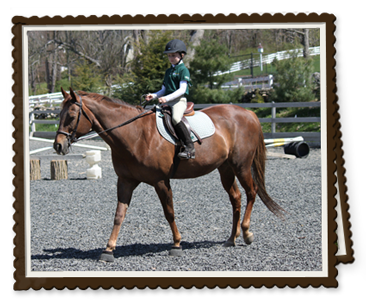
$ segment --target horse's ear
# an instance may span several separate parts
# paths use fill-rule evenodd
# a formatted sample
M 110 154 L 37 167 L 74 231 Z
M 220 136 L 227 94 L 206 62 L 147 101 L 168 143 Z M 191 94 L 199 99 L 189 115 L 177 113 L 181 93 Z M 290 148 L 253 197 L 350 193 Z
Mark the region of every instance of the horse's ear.
M 76 95 L 71 87 L 70 88 L 70 94 L 73 100 L 77 102 L 77 99 Z
M 69 94 L 61 87 L 61 91 L 63 95 L 64 99 L 66 99 Z

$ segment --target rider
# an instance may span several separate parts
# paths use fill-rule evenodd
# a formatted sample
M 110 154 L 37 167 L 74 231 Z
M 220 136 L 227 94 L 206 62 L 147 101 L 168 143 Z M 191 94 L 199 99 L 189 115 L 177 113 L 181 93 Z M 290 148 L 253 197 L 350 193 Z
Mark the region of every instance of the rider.
M 159 103 L 165 103 L 172 108 L 172 122 L 179 139 L 184 143 L 184 150 L 177 155 L 181 158 L 186 159 L 195 158 L 195 151 L 194 146 L 187 128 L 181 120 L 187 107 L 187 102 L 186 95 L 188 95 L 189 87 L 191 84 L 189 71 L 182 61 L 187 51 L 184 42 L 178 39 L 174 39 L 167 43 L 164 53 L 168 55 L 171 66 L 166 72 L 161 90 L 155 93 L 146 95 L 145 100 L 149 101 L 154 98 L 158 97 Z

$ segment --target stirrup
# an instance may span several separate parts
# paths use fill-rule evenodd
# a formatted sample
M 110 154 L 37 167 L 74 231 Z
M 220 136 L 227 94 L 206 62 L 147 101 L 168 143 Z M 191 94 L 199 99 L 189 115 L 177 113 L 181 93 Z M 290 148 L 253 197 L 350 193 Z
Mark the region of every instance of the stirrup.
M 187 151 L 185 150 L 183 151 L 178 153 L 178 157 L 182 158 L 183 159 L 194 159 L 195 157 L 195 150 L 191 151 Z

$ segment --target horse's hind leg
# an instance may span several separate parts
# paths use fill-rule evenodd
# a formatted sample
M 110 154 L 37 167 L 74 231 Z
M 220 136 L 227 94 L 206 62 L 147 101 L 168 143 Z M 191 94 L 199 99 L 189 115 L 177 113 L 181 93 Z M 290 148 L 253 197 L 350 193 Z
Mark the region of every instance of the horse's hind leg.
M 175 221 L 173 202 L 173 197 L 171 188 L 169 180 L 162 180 L 156 183 L 154 186 L 163 207 L 165 217 L 170 225 L 173 236 L 174 245 L 172 249 L 177 251 L 175 252 L 173 251 L 169 252 L 173 255 L 176 255 L 173 253 L 179 253 L 178 250 L 176 249 L 180 249 L 181 236 L 177 228 Z M 181 254 L 176 254 L 179 255 Z
M 247 198 L 247 203 L 243 220 L 241 224 L 244 240 L 246 244 L 251 244 L 254 239 L 253 233 L 249 231 L 250 225 L 250 221 L 252 209 L 254 204 L 257 192 L 257 188 L 253 180 L 250 167 L 245 170 L 237 173 L 236 175 L 239 180 L 241 184 L 245 190 Z
M 229 246 L 235 246 L 235 242 L 236 238 L 240 235 L 240 224 L 241 202 L 241 194 L 236 182 L 234 173 L 229 165 L 225 164 L 218 169 L 219 171 L 222 184 L 229 196 L 233 211 L 233 220 L 231 236 L 229 238 L 225 243 L 224 246 L 228 247 Z

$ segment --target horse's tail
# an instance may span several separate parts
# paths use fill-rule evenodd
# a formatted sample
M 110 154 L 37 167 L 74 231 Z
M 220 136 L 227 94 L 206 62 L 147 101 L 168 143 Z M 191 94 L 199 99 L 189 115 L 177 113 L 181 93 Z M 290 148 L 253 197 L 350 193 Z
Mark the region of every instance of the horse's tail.
M 268 209 L 278 217 L 285 220 L 285 215 L 286 211 L 279 205 L 274 201 L 272 199 L 268 194 L 265 187 L 265 173 L 266 151 L 267 151 L 265 145 L 262 130 L 260 130 L 260 135 L 259 142 L 252 165 L 254 183 L 256 184 L 257 188 L 257 193 L 261 199 Z

